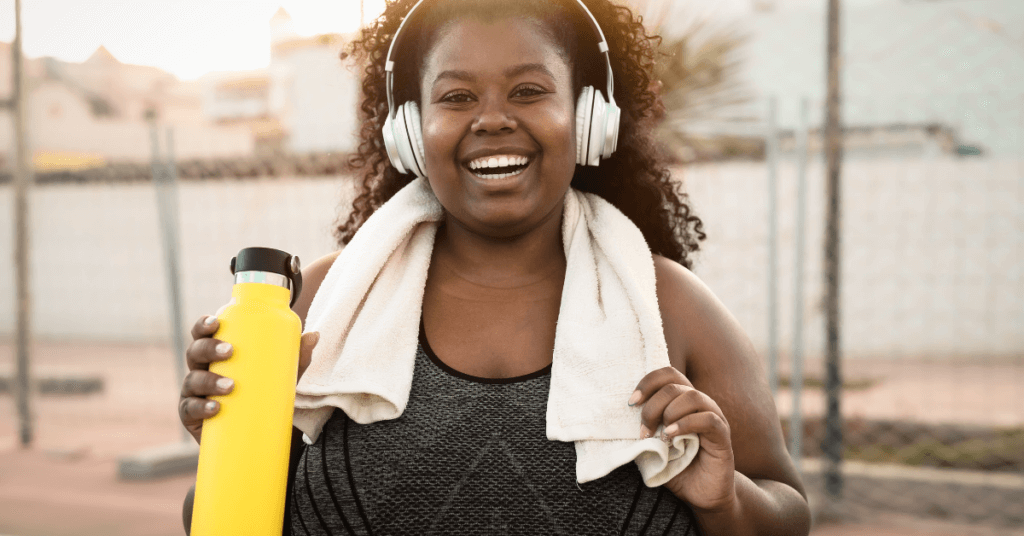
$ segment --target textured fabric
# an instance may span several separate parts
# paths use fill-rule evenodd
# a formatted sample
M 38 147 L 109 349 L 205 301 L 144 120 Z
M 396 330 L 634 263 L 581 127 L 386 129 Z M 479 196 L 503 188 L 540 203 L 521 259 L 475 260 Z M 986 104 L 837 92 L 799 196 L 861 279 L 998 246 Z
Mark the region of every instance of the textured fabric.
M 690 509 L 666 489 L 645 487 L 637 467 L 629 463 L 594 481 L 578 485 L 574 479 L 575 451 L 572 443 L 548 440 L 545 436 L 545 409 L 550 380 L 549 368 L 527 376 L 505 380 L 487 380 L 458 374 L 429 353 L 429 345 L 420 344 L 416 357 L 414 378 L 407 410 L 397 419 L 361 425 L 335 410 L 315 443 L 293 451 L 293 472 L 285 534 L 297 536 L 354 535 L 633 535 L 696 535 Z
M 640 230 L 615 207 L 598 196 L 571 189 L 565 195 L 561 233 L 567 265 L 556 329 L 545 425 L 547 439 L 575 443 L 577 482 L 584 483 L 601 477 L 621 466 L 635 461 L 647 485 L 656 488 L 683 470 L 698 452 L 697 435 L 675 436 L 669 445 L 656 436 L 640 439 L 641 409 L 625 404 L 641 379 L 650 372 L 670 365 L 657 298 L 653 259 Z M 337 407 L 360 425 L 398 418 L 406 409 L 412 382 L 424 288 L 438 223 L 444 210 L 423 178 L 413 180 L 371 215 L 331 266 L 311 303 L 304 328 L 321 333 L 310 364 L 296 387 L 294 423 L 314 443 Z

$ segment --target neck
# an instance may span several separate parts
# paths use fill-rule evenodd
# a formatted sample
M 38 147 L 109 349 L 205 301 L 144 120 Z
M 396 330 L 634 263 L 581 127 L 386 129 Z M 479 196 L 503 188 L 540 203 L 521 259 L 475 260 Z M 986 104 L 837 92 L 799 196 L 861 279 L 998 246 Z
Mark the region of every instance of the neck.
M 448 215 L 437 233 L 432 264 L 470 285 L 499 291 L 520 289 L 556 278 L 564 278 L 565 260 L 561 234 L 562 204 L 538 225 L 521 235 L 497 238 L 483 235 L 472 231 Z

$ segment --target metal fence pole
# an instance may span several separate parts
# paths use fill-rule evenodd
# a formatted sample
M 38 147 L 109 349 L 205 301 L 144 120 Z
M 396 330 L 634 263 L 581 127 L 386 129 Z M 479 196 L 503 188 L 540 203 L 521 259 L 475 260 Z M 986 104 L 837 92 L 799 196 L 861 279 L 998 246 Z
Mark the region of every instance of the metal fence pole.
M 27 97 L 27 82 L 25 78 L 22 50 L 21 13 L 21 0 L 15 0 L 15 35 L 12 48 L 13 92 L 11 104 L 14 114 L 15 159 L 16 163 L 14 182 L 15 238 L 14 255 L 17 310 L 16 343 L 16 375 L 14 387 L 19 424 L 19 441 L 23 448 L 29 447 L 35 438 L 30 399 L 31 394 L 29 353 L 31 304 L 29 262 L 28 192 L 31 186 L 33 174 L 30 161 L 26 127 Z
M 167 128 L 167 162 L 162 161 L 160 157 L 158 128 L 154 117 L 151 121 L 152 159 L 152 170 L 157 199 L 169 295 L 169 311 L 171 318 L 171 339 L 173 351 L 172 361 L 178 385 L 182 384 L 184 377 L 182 362 L 184 351 L 180 282 L 178 236 L 178 212 L 176 174 L 173 147 L 173 132 L 171 128 Z M 182 440 L 187 443 L 192 439 L 186 428 L 181 427 Z
M 826 189 L 826 218 L 824 252 L 825 283 L 826 349 L 826 394 L 827 402 L 825 435 L 823 445 L 823 451 L 826 462 L 825 473 L 825 487 L 828 498 L 834 506 L 841 498 L 843 483 L 840 465 L 842 457 L 842 419 L 840 409 L 841 372 L 840 367 L 840 309 L 839 305 L 840 249 L 840 213 L 842 146 L 842 130 L 840 112 L 839 18 L 840 0 L 829 0 L 827 16 L 827 90 L 825 132 L 827 172 Z
M 790 384 L 792 399 L 792 411 L 790 421 L 790 453 L 798 469 L 800 465 L 803 430 L 801 404 L 803 373 L 802 337 L 804 298 L 803 294 L 805 229 L 806 209 L 806 170 L 808 146 L 809 105 L 807 97 L 800 101 L 800 117 L 796 134 L 797 190 L 797 199 L 795 233 L 795 269 L 793 302 L 794 312 L 794 320 L 791 359 L 791 379 Z
M 773 397 L 777 394 L 778 386 L 778 352 L 777 319 L 777 193 L 778 135 L 776 118 L 777 100 L 775 96 L 770 96 L 768 102 L 768 129 L 766 143 L 766 157 L 768 169 L 767 187 L 768 191 L 768 311 L 768 380 Z

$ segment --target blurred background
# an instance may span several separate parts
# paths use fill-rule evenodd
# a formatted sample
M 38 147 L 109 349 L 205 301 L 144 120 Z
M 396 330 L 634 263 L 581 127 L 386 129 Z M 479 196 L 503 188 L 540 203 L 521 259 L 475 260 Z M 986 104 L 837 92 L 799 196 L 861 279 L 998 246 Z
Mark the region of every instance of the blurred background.
M 708 233 L 694 268 L 741 324 L 765 361 L 791 451 L 809 487 L 817 534 L 1024 535 L 1024 3 L 1019 0 L 841 0 L 840 37 L 842 147 L 841 188 L 829 196 L 825 159 L 826 0 L 631 0 L 651 31 L 663 35 L 657 73 L 666 105 L 658 136 Z M 333 229 L 349 211 L 355 183 L 343 164 L 356 144 L 358 71 L 338 56 L 360 26 L 383 10 L 382 0 L 318 2 L 296 0 L 163 2 L 23 0 L 22 9 L 24 156 L 30 172 L 25 229 L 29 299 L 28 390 L 18 396 L 17 137 L 14 107 L 0 108 L 0 354 L 0 534 L 14 536 L 181 535 L 181 502 L 195 475 L 195 444 L 180 426 L 176 408 L 191 324 L 228 302 L 233 281 L 227 263 L 244 246 L 274 247 L 298 255 L 306 264 L 337 249 Z M 0 0 L 0 101 L 14 96 L 15 0 Z M 838 261 L 837 376 L 827 382 L 827 260 Z M 826 213 L 832 196 L 841 208 L 837 253 L 826 254 Z

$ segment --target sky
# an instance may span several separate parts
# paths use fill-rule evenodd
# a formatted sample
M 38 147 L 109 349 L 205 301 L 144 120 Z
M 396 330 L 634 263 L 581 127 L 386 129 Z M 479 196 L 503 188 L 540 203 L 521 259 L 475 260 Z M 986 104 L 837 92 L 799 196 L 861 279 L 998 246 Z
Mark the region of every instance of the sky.
M 284 7 L 293 18 L 296 30 L 301 35 L 352 31 L 359 26 L 359 0 L 22 0 L 23 50 L 28 58 L 48 56 L 71 62 L 84 62 L 101 44 L 123 63 L 158 66 L 184 80 L 193 80 L 210 71 L 258 69 L 269 65 L 269 20 L 279 7 Z M 677 8 L 714 17 L 737 16 L 749 11 L 755 0 L 649 0 L 676 4 Z M 14 34 L 14 0 L 0 0 L 0 41 L 12 42 Z M 364 0 L 367 19 L 383 10 L 384 0 Z M 782 6 L 824 4 L 825 0 L 767 0 Z M 845 0 L 848 5 L 878 0 Z
M 356 30 L 359 23 L 359 0 L 353 0 L 84 0 L 22 0 L 23 51 L 28 58 L 48 56 L 71 62 L 83 62 L 102 44 L 118 59 L 125 63 L 160 67 L 184 80 L 191 80 L 211 71 L 256 69 L 269 65 L 269 20 L 279 7 L 284 7 L 293 18 L 297 34 L 308 35 Z M 0 0 L 0 41 L 11 42 L 14 36 L 14 0 Z M 367 18 L 383 9 L 383 0 L 364 0 Z

